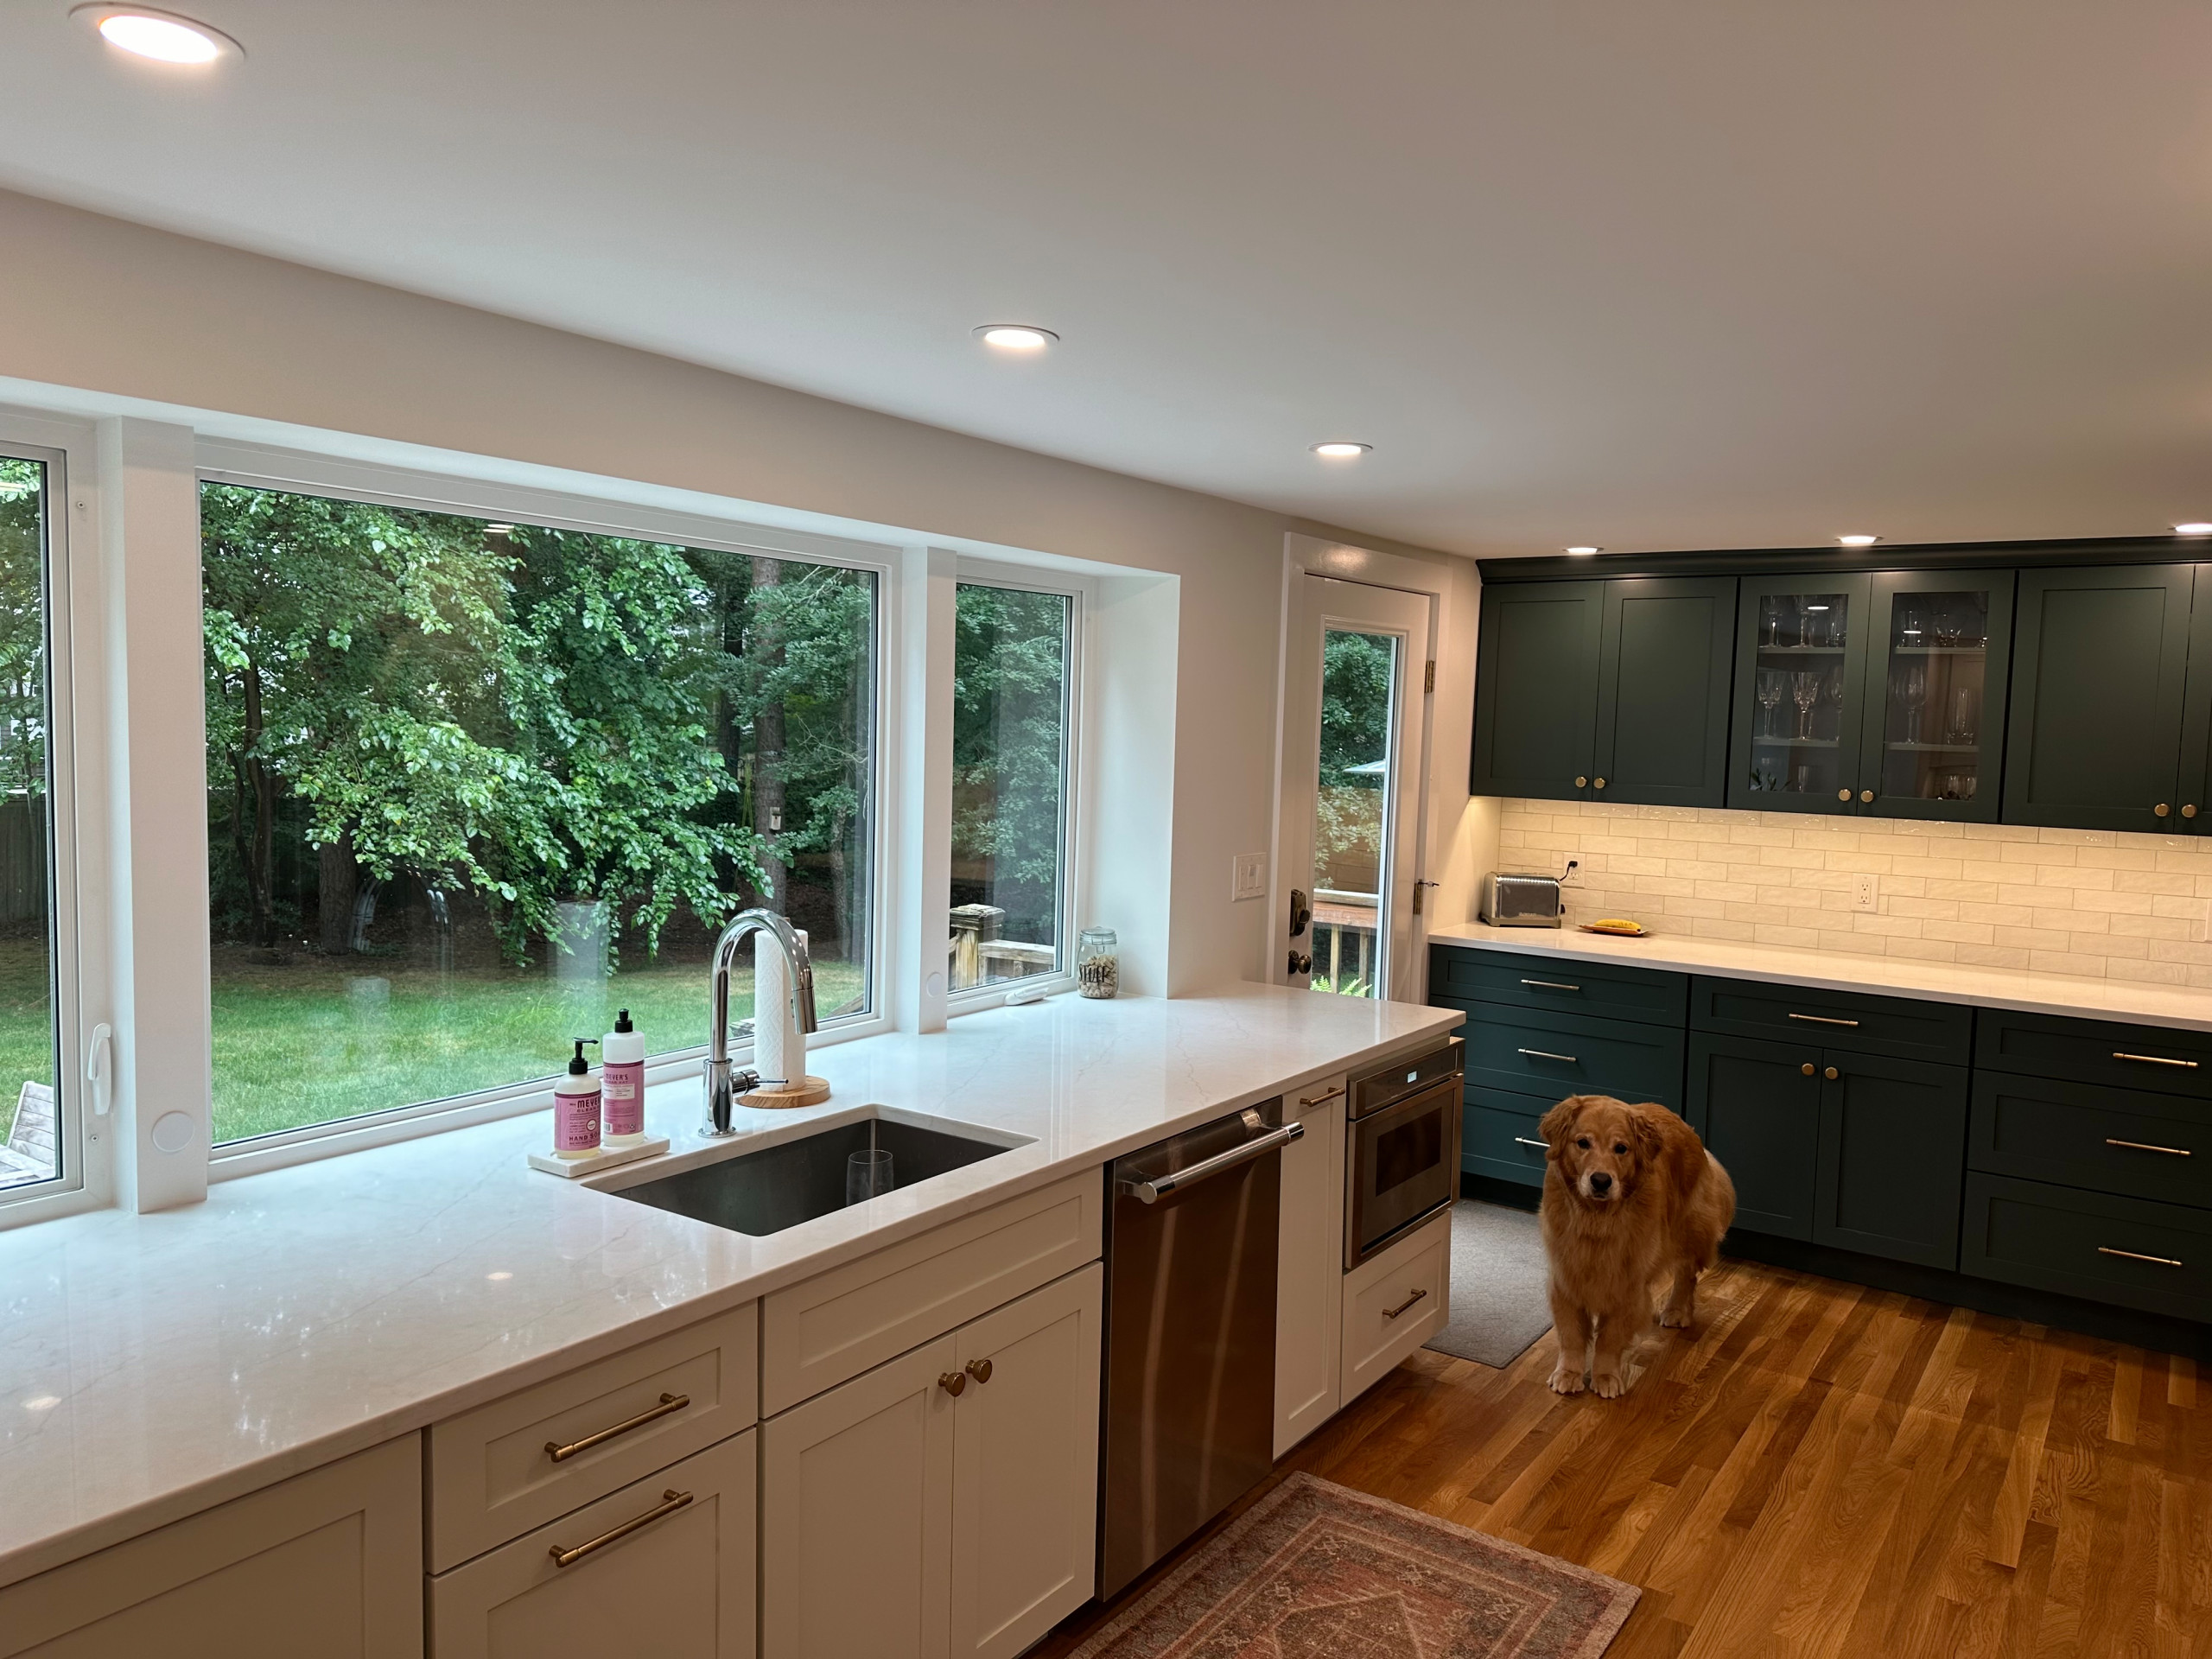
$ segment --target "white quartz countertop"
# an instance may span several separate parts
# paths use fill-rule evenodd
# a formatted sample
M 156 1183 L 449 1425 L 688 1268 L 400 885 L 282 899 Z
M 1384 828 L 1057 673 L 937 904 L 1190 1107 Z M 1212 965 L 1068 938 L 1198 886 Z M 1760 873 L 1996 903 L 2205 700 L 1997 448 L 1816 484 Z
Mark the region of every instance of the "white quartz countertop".
M 1877 993 L 2031 1012 L 2212 1031 L 2212 992 L 2191 988 L 1881 957 L 1864 956 L 1660 933 L 1637 938 L 1586 933 L 1574 928 L 1498 928 L 1476 922 L 1437 926 L 1427 934 L 1432 943 L 1561 957 L 1615 962 L 1637 967 L 1776 982 L 1844 991 Z
M 525 1154 L 550 1144 L 545 1110 L 218 1184 L 205 1204 L 148 1216 L 104 1211 L 0 1232 L 0 1581 L 3 1585 L 588 1362 L 1228 1111 L 1400 1049 L 1459 1022 L 1456 1012 L 1239 984 L 1189 998 L 1087 1001 L 1071 995 L 963 1017 L 941 1034 L 882 1036 L 814 1051 L 808 1069 L 833 1084 L 832 1102 L 805 1112 L 740 1111 L 740 1123 L 764 1135 L 869 1103 L 980 1127 L 1028 1145 L 764 1239 L 739 1235 L 526 1168 Z M 672 1138 L 671 1160 L 745 1143 L 701 1141 L 696 1077 L 648 1091 L 648 1130 Z

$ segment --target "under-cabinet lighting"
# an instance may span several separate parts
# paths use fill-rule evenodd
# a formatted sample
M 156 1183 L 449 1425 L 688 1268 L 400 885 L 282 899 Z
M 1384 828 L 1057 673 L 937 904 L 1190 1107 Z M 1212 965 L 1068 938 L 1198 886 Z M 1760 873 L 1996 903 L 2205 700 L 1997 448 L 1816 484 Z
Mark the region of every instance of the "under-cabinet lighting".
M 102 3 L 75 7 L 71 14 L 87 21 L 110 45 L 138 56 L 170 66 L 202 67 L 225 58 L 243 58 L 243 49 L 235 40 L 208 25 L 181 15 L 158 10 Z
M 1570 546 L 1564 549 L 1565 554 L 1573 556 L 1593 556 L 1602 551 L 1602 549 L 1595 546 Z
M 1372 451 L 1372 445 L 1363 442 L 1346 441 L 1325 441 L 1311 445 L 1313 453 L 1320 457 L 1331 460 L 1354 460 Z
M 996 324 L 981 326 L 973 332 L 986 345 L 1002 351 L 1023 353 L 1040 353 L 1058 341 L 1059 336 L 1052 331 L 1029 325 Z
M 1848 548 L 1863 548 L 1873 545 L 1879 540 L 1879 537 L 1870 534 L 1847 534 L 1837 537 L 1837 540 L 1841 546 Z
M 2187 537 L 2199 537 L 2212 536 L 2212 522 L 2184 522 L 2172 526 L 2176 534 Z

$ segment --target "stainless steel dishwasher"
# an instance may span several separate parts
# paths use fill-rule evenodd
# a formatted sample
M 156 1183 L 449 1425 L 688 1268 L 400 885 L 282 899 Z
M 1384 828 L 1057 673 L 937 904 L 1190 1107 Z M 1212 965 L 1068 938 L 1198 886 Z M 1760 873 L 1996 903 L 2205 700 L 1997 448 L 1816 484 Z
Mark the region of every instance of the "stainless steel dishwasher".
M 1262 1478 L 1272 1468 L 1281 1148 L 1304 1134 L 1301 1124 L 1282 1125 L 1279 1097 L 1117 1159 L 1109 1169 L 1099 1596 L 1110 1598 Z

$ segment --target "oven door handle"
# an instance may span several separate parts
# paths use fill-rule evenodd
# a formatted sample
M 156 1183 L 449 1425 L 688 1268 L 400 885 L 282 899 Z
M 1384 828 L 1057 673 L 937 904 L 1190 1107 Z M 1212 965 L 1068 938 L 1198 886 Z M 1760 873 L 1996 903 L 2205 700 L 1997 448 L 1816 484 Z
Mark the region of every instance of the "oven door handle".
M 1122 1180 L 1117 1190 L 1149 1205 L 1157 1203 L 1160 1198 L 1264 1156 L 1303 1137 L 1305 1131 L 1302 1122 L 1294 1122 L 1178 1172 L 1145 1180 Z

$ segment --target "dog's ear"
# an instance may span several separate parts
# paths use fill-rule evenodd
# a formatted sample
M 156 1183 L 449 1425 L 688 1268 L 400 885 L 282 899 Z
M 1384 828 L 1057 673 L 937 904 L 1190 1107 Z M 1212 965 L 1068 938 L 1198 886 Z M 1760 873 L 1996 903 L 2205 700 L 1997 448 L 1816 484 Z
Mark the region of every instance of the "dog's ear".
M 1648 1102 L 1636 1107 L 1635 1131 L 1639 1152 L 1645 1162 L 1661 1173 L 1685 1199 L 1693 1194 L 1702 1173 L 1704 1161 L 1703 1147 L 1693 1129 L 1669 1109 Z
M 1548 1142 L 1553 1157 L 1563 1156 L 1567 1141 L 1573 1134 L 1574 1124 L 1584 1103 L 1584 1097 L 1579 1095 L 1565 1097 L 1545 1114 L 1538 1125 L 1540 1136 Z

